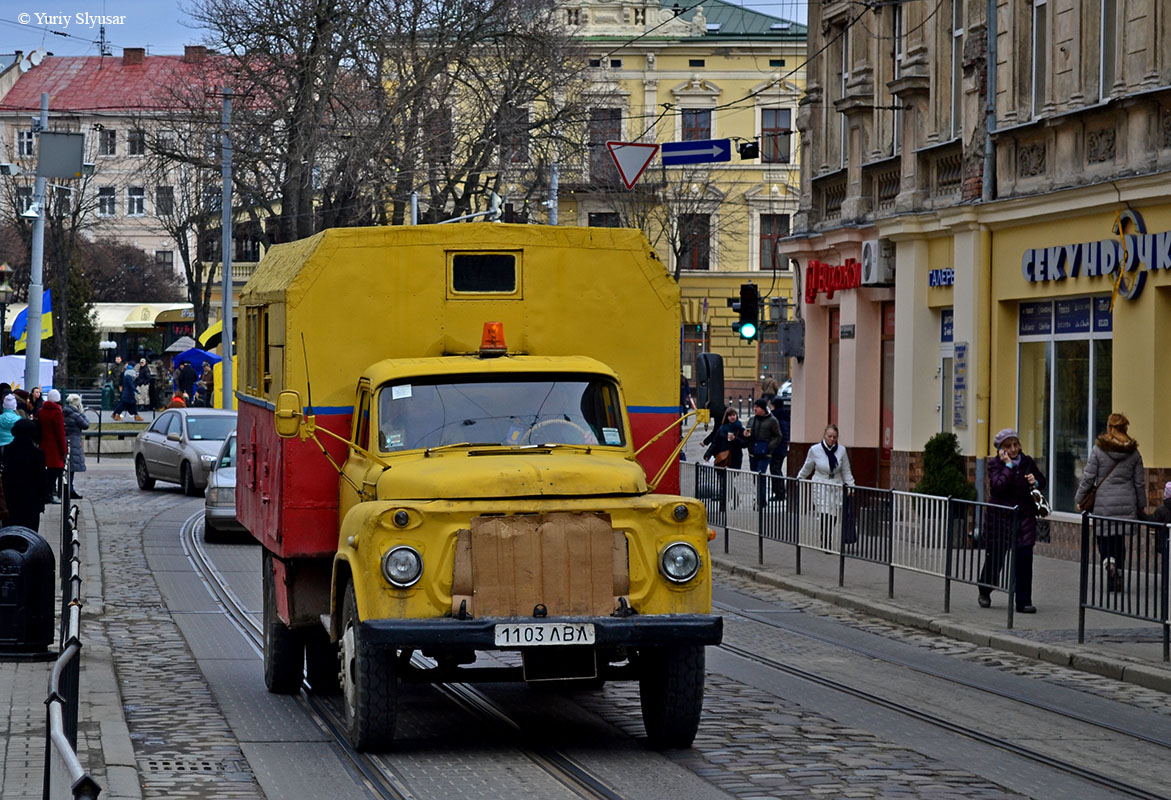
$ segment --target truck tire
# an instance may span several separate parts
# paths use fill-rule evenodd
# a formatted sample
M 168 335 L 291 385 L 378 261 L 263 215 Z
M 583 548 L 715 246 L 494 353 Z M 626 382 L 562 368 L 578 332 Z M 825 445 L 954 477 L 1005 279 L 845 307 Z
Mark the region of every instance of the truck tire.
M 392 746 L 397 713 L 398 680 L 393 649 L 381 650 L 364 641 L 360 629 L 354 590 L 351 583 L 347 588 L 342 621 L 342 636 L 339 646 L 344 707 L 348 739 L 356 751 L 377 752 L 387 750 Z
M 657 749 L 690 747 L 697 732 L 703 705 L 705 668 L 705 652 L 703 646 L 674 646 L 642 649 L 639 654 L 640 670 L 639 685 L 644 724 L 650 746 Z
M 314 628 L 307 631 L 303 637 L 306 659 L 306 675 L 312 693 L 318 695 L 336 695 L 340 693 L 340 665 L 337 645 L 330 641 L 328 632 L 323 628 Z
M 266 551 L 263 560 L 263 587 L 264 677 L 268 691 L 277 694 L 295 694 L 299 691 L 302 681 L 304 661 L 304 649 L 299 638 L 279 617 L 277 611 L 276 590 L 271 553 Z

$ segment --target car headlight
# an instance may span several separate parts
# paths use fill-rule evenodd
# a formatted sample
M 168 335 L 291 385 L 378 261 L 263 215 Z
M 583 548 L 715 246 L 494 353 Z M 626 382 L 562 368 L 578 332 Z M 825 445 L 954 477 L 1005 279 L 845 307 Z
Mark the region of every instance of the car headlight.
M 676 542 L 666 547 L 662 552 L 660 563 L 661 570 L 668 579 L 674 582 L 681 583 L 691 580 L 698 573 L 700 565 L 699 554 L 693 546 L 684 542 Z
M 234 488 L 222 487 L 211 488 L 207 492 L 207 504 L 215 506 L 229 506 L 234 504 Z
M 415 584 L 421 576 L 423 565 L 421 555 L 414 549 L 408 546 L 399 546 L 391 549 L 382 557 L 382 571 L 386 580 L 394 586 L 401 588 L 406 588 Z
M 200 458 L 202 463 L 204 467 L 209 467 L 213 465 L 216 461 L 216 457 L 209 455 L 201 455 Z

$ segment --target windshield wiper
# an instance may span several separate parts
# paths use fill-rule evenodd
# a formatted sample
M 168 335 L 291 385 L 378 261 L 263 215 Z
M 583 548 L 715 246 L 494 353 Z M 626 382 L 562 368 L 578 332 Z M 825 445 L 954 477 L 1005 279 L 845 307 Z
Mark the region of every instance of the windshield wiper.
M 466 447 L 500 446 L 501 442 L 461 442 L 459 443 L 453 443 L 426 448 L 424 451 L 424 457 L 430 456 L 432 453 L 444 450 Z

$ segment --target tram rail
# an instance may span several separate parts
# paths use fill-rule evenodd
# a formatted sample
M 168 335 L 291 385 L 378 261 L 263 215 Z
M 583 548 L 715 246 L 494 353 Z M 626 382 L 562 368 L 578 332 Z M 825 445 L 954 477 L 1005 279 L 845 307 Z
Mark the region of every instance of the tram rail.
M 350 746 L 344 732 L 344 721 L 328 698 L 312 693 L 304 683 L 298 699 L 308 715 L 330 738 L 347 765 L 374 796 L 388 800 L 419 800 L 419 796 L 385 759 L 375 754 L 361 753 Z M 181 545 L 190 562 L 233 624 L 242 634 L 258 655 L 263 653 L 263 635 L 260 624 L 253 619 L 227 583 L 209 555 L 200 535 L 203 512 L 197 512 L 184 521 L 180 533 Z M 531 745 L 519 748 L 525 757 L 559 784 L 583 800 L 625 800 L 623 796 L 574 759 L 554 749 Z M 434 684 L 433 689 L 474 717 L 517 733 L 522 729 L 501 707 L 482 692 L 467 684 Z M 433 666 L 417 653 L 413 658 L 420 667 Z

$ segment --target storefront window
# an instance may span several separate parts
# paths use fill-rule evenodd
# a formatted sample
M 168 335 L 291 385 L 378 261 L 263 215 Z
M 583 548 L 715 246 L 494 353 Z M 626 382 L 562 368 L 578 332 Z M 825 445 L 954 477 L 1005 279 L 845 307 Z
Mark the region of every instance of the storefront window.
M 1035 458 L 1040 469 L 1049 477 L 1049 496 L 1055 511 L 1076 512 L 1073 498 L 1095 436 L 1102 431 L 1111 408 L 1112 352 L 1112 324 L 1109 313 L 1109 298 L 1076 298 L 1020 304 L 1019 322 L 1018 426 L 1023 450 Z
M 940 364 L 938 375 L 940 382 L 940 432 L 950 432 L 954 431 L 954 388 L 953 384 L 954 328 L 954 313 L 952 308 L 945 308 L 941 310 L 940 329 Z

